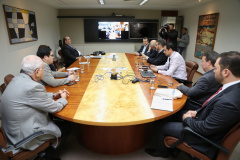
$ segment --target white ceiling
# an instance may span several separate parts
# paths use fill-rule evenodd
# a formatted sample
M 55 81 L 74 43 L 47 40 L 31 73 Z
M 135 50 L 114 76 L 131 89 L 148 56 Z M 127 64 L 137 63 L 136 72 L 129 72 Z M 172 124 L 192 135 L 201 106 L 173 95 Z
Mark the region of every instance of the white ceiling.
M 188 8 L 206 3 L 215 0 L 200 0 L 200 3 L 199 0 L 150 0 L 143 5 L 141 6 L 139 5 L 142 0 L 104 0 L 106 4 L 104 5 L 100 5 L 97 0 L 34 0 L 45 4 L 46 4 L 58 9 L 140 9 L 161 10 L 178 10 Z

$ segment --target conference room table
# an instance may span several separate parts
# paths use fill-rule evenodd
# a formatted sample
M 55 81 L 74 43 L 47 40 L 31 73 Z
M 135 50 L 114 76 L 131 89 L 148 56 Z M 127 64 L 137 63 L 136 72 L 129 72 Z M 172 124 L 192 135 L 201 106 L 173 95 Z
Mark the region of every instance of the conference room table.
M 80 73 L 79 78 L 81 79 L 76 84 L 69 86 L 66 85 L 53 88 L 48 86 L 46 88 L 48 92 L 57 92 L 64 88 L 70 92 L 70 96 L 68 98 L 68 103 L 62 111 L 54 114 L 56 116 L 62 119 L 75 123 L 74 125 L 77 139 L 83 146 L 95 152 L 112 155 L 118 155 L 132 152 L 142 147 L 147 143 L 153 132 L 153 122 L 167 117 L 179 111 L 185 104 L 187 96 L 183 94 L 182 98 L 173 100 L 173 112 L 161 110 L 151 109 L 151 105 L 154 93 L 156 90 L 159 84 L 168 86 L 170 88 L 176 88 L 178 83 L 178 82 L 171 77 L 162 75 L 156 73 L 155 84 L 155 90 L 149 89 L 149 82 L 141 82 L 133 83 L 129 80 L 135 76 L 143 81 L 148 80 L 140 75 L 139 66 L 136 66 L 135 63 L 144 63 L 144 65 L 150 65 L 139 57 L 129 53 L 108 53 L 100 59 L 91 59 L 89 65 L 85 64 L 85 73 Z M 121 70 L 121 76 L 125 78 L 118 77 L 119 80 L 111 80 L 108 72 L 113 68 L 117 70 Z M 76 60 L 69 68 L 75 67 L 80 68 L 79 60 Z M 116 61 L 111 60 L 114 54 L 116 57 Z M 82 57 L 81 62 L 86 61 L 86 59 Z

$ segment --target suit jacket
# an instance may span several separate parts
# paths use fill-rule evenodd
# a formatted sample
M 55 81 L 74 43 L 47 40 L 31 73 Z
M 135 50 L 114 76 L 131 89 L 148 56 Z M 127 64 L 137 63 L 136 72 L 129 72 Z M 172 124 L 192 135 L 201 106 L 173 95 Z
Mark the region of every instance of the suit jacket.
M 175 47 L 174 49 L 176 52 L 177 47 L 177 43 L 178 31 L 177 32 L 174 28 L 171 32 L 164 32 L 162 35 L 162 32 L 159 32 L 159 35 L 168 42 L 169 42 L 173 43 Z M 166 40 L 170 39 L 169 40 L 169 41 Z
M 216 81 L 214 72 L 212 71 L 215 69 L 213 69 L 203 73 L 205 74 L 201 77 L 199 79 L 194 85 L 194 86 L 190 88 L 184 85 L 181 85 L 177 87 L 183 94 L 187 95 L 190 99 L 190 102 L 188 99 L 187 103 L 186 103 L 184 108 L 185 108 L 188 110 L 195 110 L 199 108 L 200 106 L 193 103 L 191 101 L 198 102 L 196 103 L 202 104 L 210 97 L 215 93 L 219 90 L 218 89 L 222 86 L 219 82 Z
M 9 144 L 14 144 L 26 137 L 36 132 L 41 131 L 49 132 L 54 135 L 44 135 L 34 139 L 29 142 L 21 147 L 24 149 L 34 150 L 46 141 L 46 140 L 54 138 L 54 136 L 59 137 L 61 136 L 61 132 L 59 128 L 50 120 L 48 113 L 55 113 L 61 111 L 63 107 L 67 104 L 67 99 L 61 98 L 56 101 L 53 100 L 53 93 L 47 93 L 45 87 L 37 82 L 31 79 L 29 75 L 22 73 L 20 75 L 13 78 L 11 82 L 7 87 L 2 97 L 2 106 L 1 110 L 2 114 L 2 126 L 6 134 Z
M 39 82 L 44 85 L 48 85 L 52 87 L 56 87 L 62 85 L 63 85 L 69 82 L 70 81 L 66 78 L 60 79 L 56 79 L 53 77 L 66 77 L 66 72 L 56 72 L 51 70 L 48 64 L 44 62 L 44 75 L 43 77 Z
M 210 100 L 201 108 L 197 110 L 197 114 L 195 118 L 188 117 L 183 120 L 184 125 L 188 126 L 196 132 L 215 142 L 221 143 L 224 136 L 234 125 L 240 121 L 240 100 L 239 96 L 240 92 L 240 82 L 227 88 L 218 94 Z M 194 148 L 203 153 L 206 153 L 210 158 L 214 158 L 217 151 L 216 149 L 202 140 L 197 142 L 196 142 L 194 137 L 187 142 Z M 201 143 L 201 145 L 198 144 Z
M 63 45 L 61 51 L 62 49 L 62 54 L 65 62 L 65 66 L 66 68 L 70 66 L 70 65 L 76 61 L 76 57 L 79 57 L 79 55 L 78 51 L 69 46 L 70 45 L 65 44 Z
M 147 60 L 148 63 L 155 65 L 164 65 L 166 62 L 168 58 L 164 53 L 164 50 L 162 50 L 158 53 L 157 53 L 156 57 L 152 58 L 149 57 Z
M 140 46 L 142 47 L 136 52 L 138 52 L 141 57 L 143 55 L 141 53 L 144 47 L 144 45 Z M 145 55 L 149 49 L 149 43 L 148 43 L 144 52 Z

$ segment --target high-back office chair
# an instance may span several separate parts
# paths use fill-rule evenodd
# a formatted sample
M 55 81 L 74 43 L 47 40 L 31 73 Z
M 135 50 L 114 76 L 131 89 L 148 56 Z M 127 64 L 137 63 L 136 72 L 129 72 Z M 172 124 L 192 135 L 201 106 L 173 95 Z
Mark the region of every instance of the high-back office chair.
M 197 63 L 198 62 L 192 61 L 186 61 L 186 66 L 187 76 L 187 80 L 191 82 L 192 82 L 193 77 L 199 66 Z M 192 83 L 186 83 L 185 85 L 189 87 L 193 86 L 192 85 Z
M 0 86 L 0 90 L 2 94 L 6 88 L 6 85 L 4 83 Z
M 0 90 L 2 94 L 3 93 L 7 86 L 11 81 L 14 77 L 12 74 L 8 74 L 8 75 L 4 77 L 4 83 L 0 86 Z
M 216 160 L 229 160 L 236 146 L 240 140 L 240 122 L 234 126 L 224 137 L 222 141 L 221 145 L 211 141 L 195 132 L 190 128 L 189 127 L 185 127 L 181 134 L 181 137 L 178 139 L 174 137 L 169 136 L 165 137 L 164 141 L 166 146 L 170 148 L 172 148 L 176 147 L 193 156 L 200 159 L 205 160 L 211 160 L 203 153 L 201 153 L 194 149 L 186 143 L 183 140 L 184 136 L 186 132 L 190 132 L 201 138 L 209 143 L 215 147 L 219 150 L 217 155 Z
M 59 49 L 58 53 L 60 56 L 63 63 L 65 64 L 64 58 L 62 54 L 62 51 L 60 50 Z
M 6 86 L 9 84 L 14 77 L 12 74 L 9 74 L 4 77 L 4 82 Z
M 53 62 L 54 66 L 56 69 L 57 71 L 59 69 L 58 60 L 57 58 L 53 58 Z
M 39 157 L 43 157 L 45 155 L 43 151 L 47 148 L 54 142 L 56 141 L 52 140 L 49 140 L 44 143 L 33 151 L 25 150 L 20 149 L 18 152 L 13 154 L 13 150 L 19 148 L 24 144 L 37 137 L 42 135 L 47 134 L 42 131 L 37 132 L 27 137 L 15 144 L 8 147 L 7 146 L 7 139 L 3 129 L 0 126 L 0 156 L 1 160 L 25 160 L 31 158 L 36 155 L 39 154 Z M 56 144 L 57 146 L 57 143 Z

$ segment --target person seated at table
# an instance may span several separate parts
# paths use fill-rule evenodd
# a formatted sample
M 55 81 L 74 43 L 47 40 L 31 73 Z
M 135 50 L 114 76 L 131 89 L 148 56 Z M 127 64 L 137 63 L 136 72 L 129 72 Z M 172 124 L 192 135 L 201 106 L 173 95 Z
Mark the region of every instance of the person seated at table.
M 135 55 L 140 56 L 141 56 L 143 52 L 144 54 L 147 53 L 147 52 L 149 48 L 149 41 L 147 37 L 144 37 L 143 39 L 143 43 L 140 49 L 136 52 L 134 52 Z
M 201 135 L 214 142 L 221 144 L 222 140 L 228 131 L 236 124 L 240 121 L 240 100 L 239 96 L 240 92 L 240 53 L 235 51 L 231 51 L 220 54 L 220 56 L 217 60 L 215 64 L 215 79 L 224 86 L 204 103 L 200 109 L 193 111 L 192 109 L 182 116 L 182 122 L 161 122 L 159 125 L 157 134 L 155 147 L 144 150 L 149 154 L 156 157 L 168 157 L 170 152 L 168 148 L 164 145 L 164 137 L 171 136 L 179 138 L 181 132 L 185 126 L 189 127 L 195 132 Z M 190 133 L 185 135 L 183 140 L 189 145 L 193 148 L 201 153 L 205 153 L 205 155 L 211 159 L 215 159 L 218 149 L 214 147 L 208 143 L 204 140 Z
M 167 62 L 163 65 L 158 66 L 152 65 L 150 67 L 153 71 L 161 74 L 164 75 L 170 76 L 174 78 L 183 80 L 187 80 L 187 77 L 186 66 L 185 62 L 183 58 L 178 52 L 174 51 L 175 46 L 174 45 L 173 43 L 166 43 L 166 44 L 164 47 L 164 53 L 168 58 Z
M 158 40 L 160 41 L 157 41 L 156 47 L 157 53 L 156 57 L 152 58 L 150 57 L 146 57 L 148 63 L 155 65 L 164 65 L 166 62 L 168 58 L 164 53 L 164 47 L 166 44 L 167 43 L 163 40 Z
M 203 53 L 202 57 L 202 61 L 201 66 L 202 68 L 205 72 L 202 77 L 199 78 L 197 82 L 192 86 L 194 87 L 188 87 L 182 84 L 182 83 L 178 85 L 177 89 L 181 91 L 183 93 L 188 96 L 188 100 L 182 110 L 186 110 L 184 111 L 187 112 L 187 110 L 195 110 L 199 108 L 204 102 L 222 86 L 218 81 L 216 81 L 214 74 L 214 65 L 219 55 L 217 52 L 213 51 L 211 51 Z
M 66 69 L 67 68 L 73 63 L 82 55 L 80 51 L 75 48 L 76 47 L 71 46 L 71 41 L 70 37 L 66 36 L 63 39 L 63 45 L 61 49 L 65 64 Z
M 149 49 L 146 54 L 142 53 L 142 59 L 146 59 L 146 57 L 148 57 L 152 58 L 156 57 L 157 53 L 156 45 L 157 46 L 158 45 L 156 40 L 152 40 L 150 43 L 150 45 Z
M 67 100 L 69 93 L 67 90 L 61 90 L 57 93 L 47 93 L 45 87 L 37 82 L 43 77 L 44 71 L 44 65 L 42 60 L 38 57 L 34 55 L 30 55 L 23 58 L 21 68 L 21 72 L 19 75 L 14 77 L 7 87 L 2 96 L 1 107 L 1 113 L 2 127 L 5 132 L 7 139 L 7 144 L 15 144 L 24 138 L 36 132 L 41 131 L 48 133 L 33 139 L 29 142 L 21 146 L 22 149 L 30 150 L 34 150 L 48 140 L 56 138 L 61 137 L 61 142 L 56 150 L 50 147 L 46 151 L 46 159 L 50 159 L 55 157 L 59 152 L 59 150 L 65 141 L 70 130 L 69 124 L 67 125 L 63 123 L 59 124 L 54 123 L 49 117 L 49 113 L 56 113 L 62 110 L 68 102 Z M 55 100 L 52 99 L 59 99 Z
M 37 52 L 37 56 L 41 58 L 44 63 L 44 74 L 43 78 L 39 81 L 41 84 L 48 85 L 52 87 L 56 87 L 62 85 L 63 85 L 70 82 L 75 80 L 74 71 L 68 72 L 70 73 L 64 72 L 56 72 L 51 70 L 49 66 L 49 64 L 52 64 L 53 62 L 53 52 L 52 52 L 50 47 L 46 45 L 40 45 Z M 60 79 L 56 79 L 53 77 L 68 77 L 66 78 Z
M 54 65 L 55 64 L 50 64 L 49 66 L 52 71 L 63 72 L 65 69 L 65 67 L 63 67 L 57 70 Z

